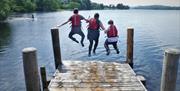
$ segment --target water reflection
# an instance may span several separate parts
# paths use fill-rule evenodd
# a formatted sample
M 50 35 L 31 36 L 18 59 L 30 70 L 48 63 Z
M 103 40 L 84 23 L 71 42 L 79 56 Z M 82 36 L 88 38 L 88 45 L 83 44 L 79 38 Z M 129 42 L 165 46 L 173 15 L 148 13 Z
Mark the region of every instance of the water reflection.
M 11 30 L 9 24 L 10 23 L 2 23 L 1 21 L 0 26 L 0 54 L 4 51 L 6 50 L 3 48 L 6 48 L 10 42 L 9 42 L 11 35 Z

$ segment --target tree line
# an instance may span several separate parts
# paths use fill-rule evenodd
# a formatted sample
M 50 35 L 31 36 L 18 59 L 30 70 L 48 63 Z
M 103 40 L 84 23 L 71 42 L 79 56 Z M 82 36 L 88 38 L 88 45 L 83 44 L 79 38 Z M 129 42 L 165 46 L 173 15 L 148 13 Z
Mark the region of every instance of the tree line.
M 1 0 L 0 5 L 0 20 L 5 20 L 8 16 L 10 13 L 15 12 L 19 12 L 21 13 L 26 12 L 43 11 L 55 11 L 61 9 L 69 9 L 78 8 L 82 10 L 100 9 L 129 9 L 129 6 L 124 5 L 121 3 L 116 5 L 105 5 L 92 2 L 89 0 Z

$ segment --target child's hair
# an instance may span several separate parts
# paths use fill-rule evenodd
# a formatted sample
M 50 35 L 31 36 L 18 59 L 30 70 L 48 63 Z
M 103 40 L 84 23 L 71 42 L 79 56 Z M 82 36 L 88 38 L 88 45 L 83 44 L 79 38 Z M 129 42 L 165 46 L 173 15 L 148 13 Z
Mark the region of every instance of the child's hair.
M 109 20 L 108 23 L 109 24 L 113 24 L 113 20 Z
M 74 12 L 73 10 L 74 14 L 78 14 L 78 8 L 74 8 Z
M 95 13 L 94 16 L 94 18 L 98 19 L 99 17 L 99 13 Z

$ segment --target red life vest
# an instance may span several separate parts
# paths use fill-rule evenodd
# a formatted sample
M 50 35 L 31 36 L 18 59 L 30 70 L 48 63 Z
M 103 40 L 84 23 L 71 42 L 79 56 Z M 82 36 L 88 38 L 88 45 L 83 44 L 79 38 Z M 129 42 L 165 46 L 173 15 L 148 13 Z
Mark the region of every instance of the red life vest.
M 91 18 L 89 21 L 89 25 L 88 29 L 93 30 L 98 30 L 99 28 L 99 24 L 98 24 L 96 19 L 95 18 Z
M 76 14 L 74 14 L 71 18 L 72 26 L 80 26 L 81 20 L 80 19 L 80 15 Z
M 109 29 L 107 33 L 108 38 L 111 37 L 117 37 L 118 36 L 118 32 L 116 26 L 114 25 L 110 25 Z

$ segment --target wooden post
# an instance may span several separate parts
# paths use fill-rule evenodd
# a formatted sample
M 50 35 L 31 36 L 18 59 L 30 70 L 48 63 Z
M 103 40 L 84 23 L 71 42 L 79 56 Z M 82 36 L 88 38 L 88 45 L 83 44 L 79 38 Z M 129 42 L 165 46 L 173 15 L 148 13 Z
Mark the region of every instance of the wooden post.
M 46 90 L 48 86 L 46 74 L 46 70 L 45 67 L 40 67 L 41 77 L 42 86 L 43 90 L 44 91 Z
M 24 71 L 25 79 L 26 87 L 26 91 L 40 91 L 41 87 L 40 86 L 40 82 L 38 70 L 37 58 L 36 53 L 36 49 L 32 47 L 33 48 L 29 47 L 31 48 L 26 48 L 22 50 L 23 54 L 23 61 Z
M 127 52 L 126 63 L 128 63 L 133 69 L 133 51 L 134 37 L 134 29 L 132 28 L 128 28 L 127 31 Z
M 161 91 L 175 91 L 176 87 L 176 82 L 178 67 L 178 63 L 180 55 L 180 51 L 177 49 L 166 49 L 165 52 L 163 64 L 162 74 L 161 83 Z
M 56 70 L 58 67 L 58 65 L 62 64 L 61 57 L 60 43 L 59 38 L 59 30 L 56 28 L 55 28 L 51 29 L 51 31 L 52 41 L 54 54 L 55 66 Z

